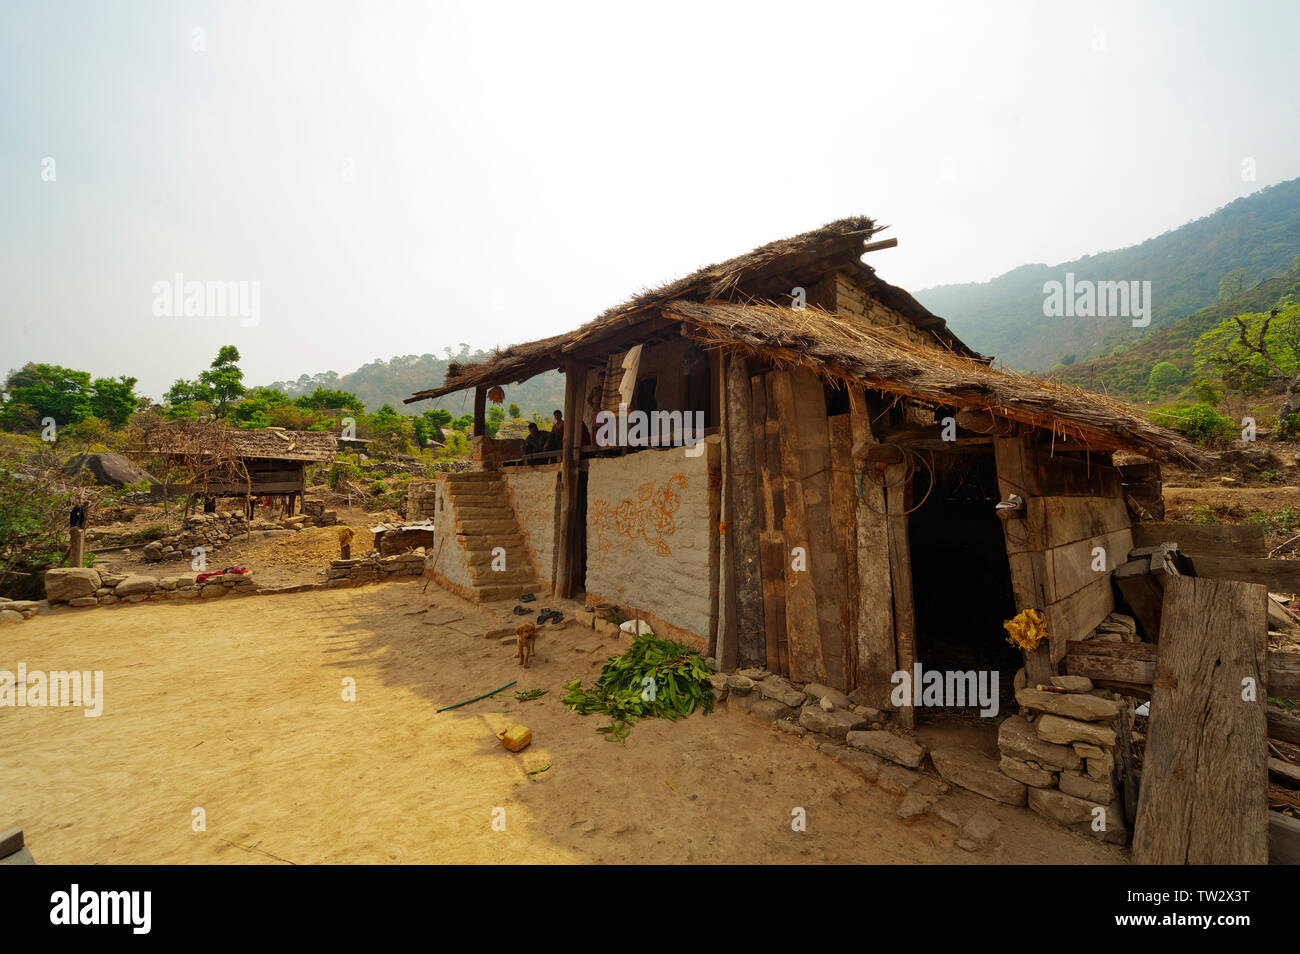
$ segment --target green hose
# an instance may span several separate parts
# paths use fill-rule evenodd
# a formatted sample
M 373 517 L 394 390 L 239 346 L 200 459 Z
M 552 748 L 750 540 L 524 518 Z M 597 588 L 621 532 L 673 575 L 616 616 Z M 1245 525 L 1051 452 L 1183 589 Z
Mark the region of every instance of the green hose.
M 440 708 L 436 710 L 439 713 L 453 709 L 494 695 L 517 684 L 517 679 L 507 684 L 489 692 L 463 701 L 452 705 Z

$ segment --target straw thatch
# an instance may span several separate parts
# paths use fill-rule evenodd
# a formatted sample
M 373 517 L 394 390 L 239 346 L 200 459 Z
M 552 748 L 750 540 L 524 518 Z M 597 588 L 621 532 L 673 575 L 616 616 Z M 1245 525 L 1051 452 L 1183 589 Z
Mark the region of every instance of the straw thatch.
M 251 429 L 227 428 L 221 427 L 222 442 L 228 445 L 228 453 L 246 460 L 260 459 L 316 462 L 333 460 L 337 453 L 338 441 L 334 435 L 326 432 L 288 430 L 277 428 Z M 165 455 L 172 454 L 184 455 L 190 453 L 190 446 L 184 441 L 180 430 L 174 426 L 163 426 L 151 430 L 146 441 L 148 452 Z
M 882 229 L 872 219 L 862 216 L 843 219 L 803 234 L 769 243 L 741 256 L 697 270 L 690 275 L 657 288 L 646 290 L 571 332 L 497 350 L 488 361 L 467 365 L 453 361 L 441 386 L 421 391 L 404 400 L 408 403 L 475 387 L 512 383 L 561 366 L 571 353 L 627 326 L 651 317 L 659 307 L 682 298 L 748 300 L 747 289 L 764 280 L 789 273 L 847 268 L 855 271 L 877 300 L 933 333 L 937 341 L 959 352 L 975 354 L 947 330 L 945 322 L 928 311 L 907 292 L 878 278 L 873 269 L 860 261 L 864 243 Z
M 1099 394 L 991 368 L 973 358 L 916 343 L 885 328 L 863 325 L 849 318 L 811 308 L 797 310 L 769 303 L 746 304 L 678 301 L 664 308 L 665 317 L 683 322 L 685 335 L 705 344 L 765 356 L 778 365 L 805 367 L 849 385 L 865 384 L 886 392 L 950 407 L 985 410 L 996 416 L 1048 429 L 1097 449 L 1130 449 L 1156 459 L 1180 459 L 1194 463 L 1206 457 L 1203 452 L 1174 432 L 1150 423 L 1122 404 Z

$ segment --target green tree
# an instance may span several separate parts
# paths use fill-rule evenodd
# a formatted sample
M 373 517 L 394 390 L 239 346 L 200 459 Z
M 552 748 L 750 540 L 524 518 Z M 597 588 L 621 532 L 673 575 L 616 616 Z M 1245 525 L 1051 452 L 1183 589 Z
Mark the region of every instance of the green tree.
M 1181 385 L 1183 378 L 1183 372 L 1175 365 L 1167 361 L 1163 361 L 1156 364 L 1152 369 L 1148 378 L 1148 388 L 1153 392 L 1159 394 L 1173 389 Z
M 511 420 L 517 419 L 521 417 L 521 410 L 519 404 L 511 402 L 508 407 L 508 415 Z
M 488 438 L 494 438 L 505 419 L 505 411 L 499 406 L 493 406 L 488 408 L 486 415 L 485 428 Z
M 1218 290 L 1218 301 L 1227 301 L 1244 293 L 1252 284 L 1250 271 L 1246 268 L 1236 268 L 1225 274 L 1220 280 Z
M 1202 377 L 1221 380 L 1227 388 L 1249 394 L 1259 393 L 1271 384 L 1290 380 L 1300 371 L 1300 304 L 1289 302 L 1268 314 L 1248 313 L 1227 318 L 1200 336 L 1195 347 L 1195 372 Z
M 365 413 L 365 406 L 356 395 L 346 391 L 329 389 L 318 386 L 311 393 L 302 395 L 293 399 L 293 403 L 298 407 L 306 409 L 338 411 L 351 411 L 357 413 Z
M 114 427 L 123 427 L 137 407 L 140 399 L 133 393 L 137 378 L 123 376 L 119 378 L 98 378 L 93 381 L 90 399 L 91 407 L 94 415 Z
M 233 344 L 220 347 L 218 354 L 208 369 L 200 373 L 199 379 L 202 385 L 207 388 L 211 396 L 208 400 L 215 406 L 219 417 L 230 403 L 244 394 L 243 375 L 237 364 L 241 359 L 238 349 Z
M 37 420 L 50 417 L 60 426 L 77 422 L 92 413 L 91 386 L 90 374 L 55 365 L 29 363 L 21 369 L 11 372 L 5 384 L 8 400 L 0 420 L 6 427 L 29 421 L 28 414 L 33 415 Z

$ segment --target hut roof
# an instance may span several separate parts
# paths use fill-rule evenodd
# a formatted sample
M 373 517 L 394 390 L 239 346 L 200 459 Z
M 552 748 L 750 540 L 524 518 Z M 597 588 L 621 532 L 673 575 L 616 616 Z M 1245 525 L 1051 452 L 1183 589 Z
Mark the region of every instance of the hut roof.
M 777 304 L 676 301 L 666 308 L 664 316 L 681 322 L 684 335 L 705 344 L 765 356 L 778 364 L 807 367 L 824 376 L 850 383 L 863 383 L 885 392 L 943 405 L 987 411 L 996 416 L 1055 431 L 1096 449 L 1129 449 L 1156 459 L 1204 460 L 1206 454 L 1173 431 L 1156 426 L 1119 401 L 1081 389 L 997 369 L 971 357 L 919 344 L 884 328 L 863 325 L 850 318 L 810 308 L 799 311 Z
M 571 332 L 497 350 L 489 360 L 474 364 L 450 363 L 443 385 L 418 392 L 404 401 L 409 403 L 470 388 L 518 381 L 561 366 L 565 358 L 578 349 L 654 316 L 657 310 L 671 301 L 745 298 L 746 290 L 767 280 L 837 267 L 854 269 L 881 303 L 903 314 L 921 328 L 931 331 L 939 342 L 960 353 L 977 356 L 948 330 L 945 321 L 929 312 L 907 292 L 878 278 L 874 270 L 860 260 L 865 242 L 885 227 L 863 216 L 838 220 L 813 231 L 769 243 L 745 254 L 705 268 L 658 288 L 646 290 Z
M 279 428 L 248 429 L 220 427 L 221 439 L 229 442 L 230 449 L 241 458 L 301 461 L 330 461 L 337 453 L 338 441 L 334 435 L 326 432 L 288 430 Z M 162 454 L 183 454 L 189 452 L 190 445 L 183 433 L 170 427 L 160 427 L 147 436 L 148 452 Z
M 338 439 L 332 433 L 316 431 L 298 431 L 275 428 L 258 429 L 231 429 L 229 438 L 241 457 L 248 458 L 307 461 L 328 461 L 335 457 L 338 447 Z

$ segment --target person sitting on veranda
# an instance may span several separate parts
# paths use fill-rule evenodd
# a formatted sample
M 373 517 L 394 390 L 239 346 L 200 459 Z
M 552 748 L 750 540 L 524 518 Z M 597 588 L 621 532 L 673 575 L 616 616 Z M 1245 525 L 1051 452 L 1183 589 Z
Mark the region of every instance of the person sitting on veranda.
M 565 424 L 561 410 L 556 410 L 553 412 L 554 420 L 553 426 L 546 439 L 545 448 L 548 451 L 557 451 L 562 449 L 564 428 Z
M 546 445 L 546 439 L 535 423 L 531 422 L 528 425 L 528 434 L 524 441 L 524 445 L 523 450 L 526 455 L 536 454 L 544 450 Z

